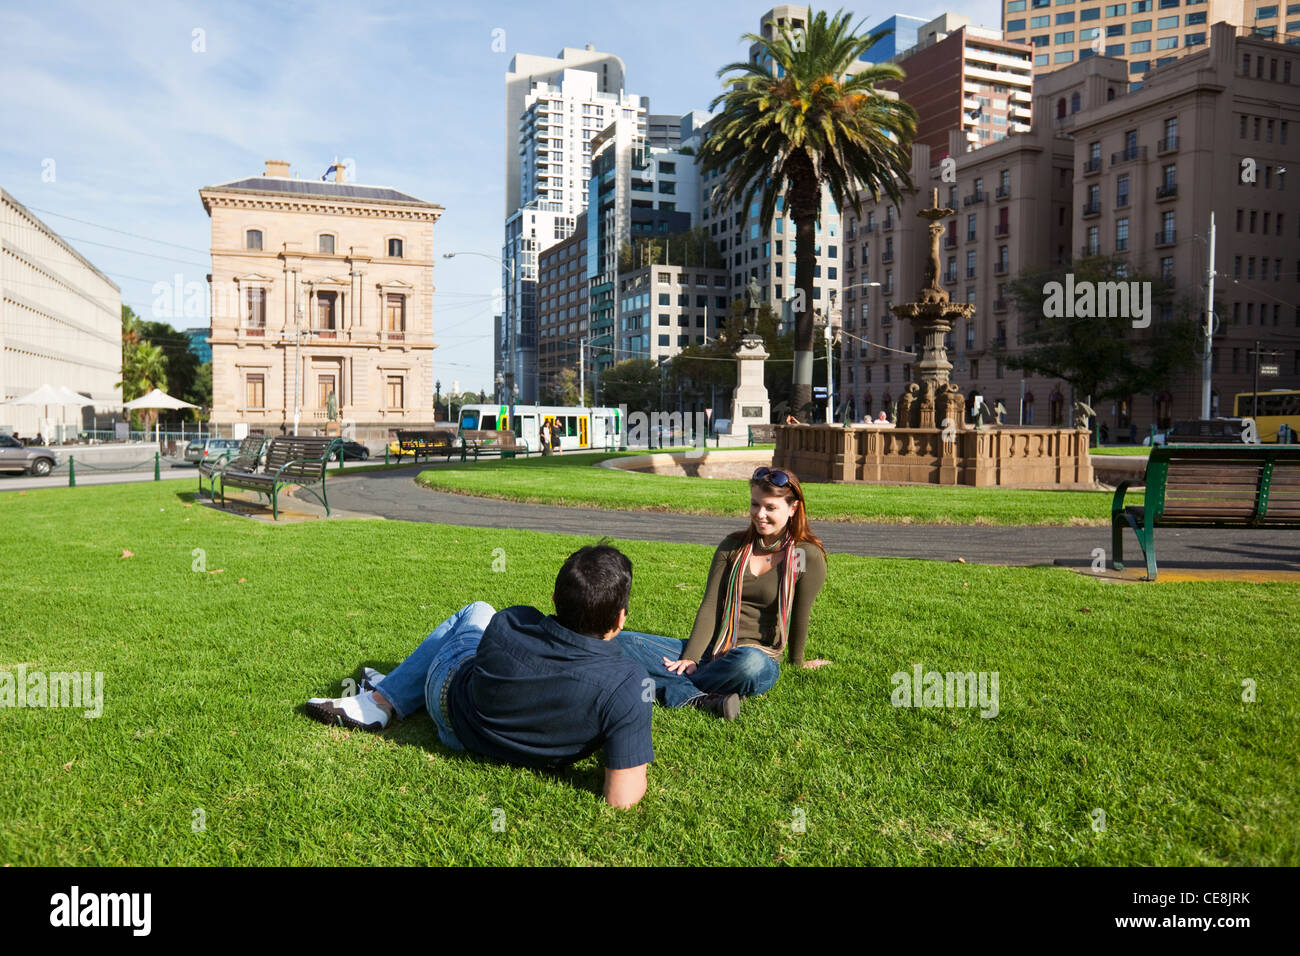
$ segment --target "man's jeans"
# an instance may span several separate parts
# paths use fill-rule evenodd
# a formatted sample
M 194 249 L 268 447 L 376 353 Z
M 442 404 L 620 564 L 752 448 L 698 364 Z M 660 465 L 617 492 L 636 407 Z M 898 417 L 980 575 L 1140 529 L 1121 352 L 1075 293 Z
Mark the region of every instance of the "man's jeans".
M 375 686 L 391 704 L 397 716 L 404 719 L 424 707 L 435 721 L 441 742 L 452 749 L 464 749 L 443 717 L 440 703 L 442 688 L 448 677 L 462 664 L 472 661 L 484 631 L 496 611 L 486 602 L 476 602 L 466 606 L 443 622 L 425 638 L 416 650 Z
M 656 635 L 624 630 L 616 636 L 615 641 L 623 655 L 641 664 L 655 682 L 657 698 L 668 707 L 679 707 L 706 693 L 737 694 L 743 697 L 757 696 L 770 690 L 779 677 L 779 663 L 755 646 L 738 646 L 717 659 L 706 653 L 692 675 L 686 676 L 669 672 L 662 659 L 679 660 L 688 641 Z

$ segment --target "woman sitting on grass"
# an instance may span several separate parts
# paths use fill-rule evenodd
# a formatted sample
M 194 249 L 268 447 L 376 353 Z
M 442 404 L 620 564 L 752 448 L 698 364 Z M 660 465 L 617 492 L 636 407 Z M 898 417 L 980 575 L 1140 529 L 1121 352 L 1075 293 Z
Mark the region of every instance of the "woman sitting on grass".
M 716 550 L 689 641 L 624 630 L 614 640 L 624 654 L 641 664 L 655 681 L 657 698 L 669 707 L 693 706 L 732 721 L 738 715 L 740 698 L 765 693 L 777 683 L 782 653 L 794 667 L 815 668 L 830 662 L 823 660 L 803 660 L 811 607 L 826 578 L 825 546 L 809 529 L 801 486 L 793 472 L 760 466 L 749 480 L 751 524 L 727 536 Z

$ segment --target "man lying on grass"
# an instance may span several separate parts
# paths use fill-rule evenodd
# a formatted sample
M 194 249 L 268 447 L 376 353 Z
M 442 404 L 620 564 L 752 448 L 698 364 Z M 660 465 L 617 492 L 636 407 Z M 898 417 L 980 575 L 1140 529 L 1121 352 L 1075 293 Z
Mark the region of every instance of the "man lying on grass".
M 654 757 L 651 741 L 651 696 L 644 691 L 645 669 L 623 656 L 612 641 L 626 622 L 632 576 L 631 561 L 614 547 L 595 544 L 571 554 L 557 576 L 553 597 L 556 614 L 548 617 L 534 607 L 516 606 L 497 612 L 483 601 L 467 605 L 436 628 L 407 659 L 386 676 L 364 667 L 361 693 L 351 697 L 308 700 L 307 714 L 324 722 L 376 732 L 427 707 L 444 745 L 527 766 L 553 768 L 568 765 L 604 748 L 606 802 L 619 809 L 634 806 L 646 792 L 646 766 Z

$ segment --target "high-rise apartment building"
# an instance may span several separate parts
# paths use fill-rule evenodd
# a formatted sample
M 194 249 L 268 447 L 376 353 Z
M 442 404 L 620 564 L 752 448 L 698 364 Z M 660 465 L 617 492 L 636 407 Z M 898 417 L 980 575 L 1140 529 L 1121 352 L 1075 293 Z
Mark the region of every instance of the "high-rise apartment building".
M 918 127 L 914 143 L 928 145 L 934 162 L 948 155 L 950 130 L 960 130 L 961 152 L 1004 139 L 1008 134 L 1028 131 L 1032 115 L 1032 49 L 1024 43 L 1004 40 L 1001 31 L 971 25 L 968 17 L 947 13 L 919 27 L 917 44 L 892 59 L 905 73 L 905 79 L 896 87 L 898 94 L 918 111 Z
M 1035 74 L 1042 74 L 1098 54 L 1127 60 L 1130 84 L 1141 84 L 1146 73 L 1206 44 L 1210 25 L 1221 21 L 1281 33 L 1285 20 L 1282 2 L 1261 3 L 1256 0 L 1127 0 L 1115 3 L 1098 0 L 1003 0 L 1003 29 L 1007 39 L 1025 42 L 1033 46 Z M 1300 21 L 1300 5 L 1292 4 L 1293 19 Z
M 517 54 L 507 75 L 507 215 L 502 253 L 504 298 L 500 348 L 496 355 L 496 374 L 502 383 L 502 400 L 536 401 L 538 396 L 537 313 L 538 253 L 573 234 L 578 216 L 586 209 L 594 138 L 617 120 L 633 127 L 644 137 L 648 106 L 646 99 L 623 92 L 623 62 L 613 55 L 598 53 L 589 47 L 584 52 L 566 47 L 556 59 Z
M 506 75 L 505 116 L 505 216 L 509 217 L 524 203 L 521 172 L 523 154 L 519 135 L 519 128 L 529 95 L 533 93 L 536 84 L 552 85 L 561 83 L 566 70 L 583 71 L 593 75 L 595 92 L 618 93 L 624 88 L 625 67 L 620 58 L 612 54 L 595 51 L 590 44 L 584 50 L 564 47 L 556 58 L 519 53 L 513 57 Z
M 915 299 L 924 280 L 924 264 L 930 247 L 927 223 L 916 214 L 931 205 L 936 188 L 940 205 L 954 210 L 940 243 L 940 283 L 954 301 L 975 304 L 974 316 L 955 327 L 947 338 L 953 380 L 967 392 L 968 404 L 977 392 L 1009 409 L 1008 423 L 1045 424 L 1063 422 L 1070 390 L 1059 383 L 1030 377 L 1026 380 L 1022 413 L 1020 374 L 1007 371 L 994 352 L 1016 341 L 1021 328 L 1006 286 L 1026 267 L 1070 260 L 1073 145 L 1042 124 L 1030 131 L 958 156 L 954 183 L 945 180 L 942 166 L 926 144 L 914 145 L 910 175 L 919 190 L 900 207 L 862 195 L 863 215 L 847 217 L 845 279 L 842 301 L 841 379 L 839 401 L 848 401 L 851 413 L 858 418 L 887 409 L 910 380 L 917 342 L 912 326 L 892 315 L 891 306 Z M 1062 74 L 1040 79 L 1036 91 L 1037 109 L 1057 95 L 1105 96 L 1076 74 Z M 963 130 L 949 129 L 949 152 L 956 154 L 964 138 Z
M 927 239 L 915 212 L 938 187 L 941 201 L 955 210 L 941 242 L 941 281 L 955 300 L 976 303 L 975 316 L 949 337 L 954 379 L 966 392 L 1004 403 L 1011 423 L 1063 424 L 1076 397 L 1064 381 L 1027 377 L 1008 369 L 998 359 L 1017 347 L 1030 316 L 1019 315 L 1006 289 L 1024 271 L 1092 255 L 1121 255 L 1134 269 L 1169 277 L 1175 283 L 1175 306 L 1205 302 L 1210 211 L 1216 216 L 1216 299 L 1220 313 L 1213 349 L 1212 414 L 1233 415 L 1232 396 L 1251 389 L 1256 344 L 1280 369 L 1268 387 L 1300 386 L 1300 215 L 1287 194 L 1300 118 L 1300 50 L 1284 40 L 1220 22 L 1211 27 L 1208 46 L 1152 73 L 1142 88 L 1129 92 L 1129 63 L 1099 56 L 1035 78 L 1035 112 L 1054 117 L 1029 131 L 958 158 L 954 185 L 918 146 L 912 174 L 921 191 L 898 213 L 897 227 L 915 223 L 902 242 L 890 248 L 879 224 L 891 214 L 886 203 L 870 206 L 846 224 L 853 252 L 845 264 L 843 388 L 859 418 L 897 397 L 910 372 L 912 333 L 887 311 L 919 286 Z M 1187 369 L 1167 391 L 1094 403 L 1101 423 L 1115 440 L 1201 414 L 1201 369 Z M 1166 321 L 1171 312 L 1157 310 L 1152 322 Z
M 1137 267 L 1175 279 L 1178 297 L 1188 296 L 1204 307 L 1210 213 L 1216 214 L 1215 295 L 1220 312 L 1213 354 L 1211 414 L 1233 415 L 1233 395 L 1252 390 L 1255 343 L 1274 357 L 1281 377 L 1261 382 L 1261 387 L 1300 387 L 1300 200 L 1296 199 L 1300 145 L 1300 49 L 1280 35 L 1261 34 L 1220 21 L 1211 27 L 1208 45 L 1151 74 L 1141 90 L 1067 117 L 1075 148 L 1075 220 L 1072 243 L 1076 254 L 1124 255 Z M 1112 433 L 1127 433 L 1130 421 L 1139 429 L 1201 415 L 1201 377 L 1199 368 L 1158 396 L 1132 396 L 1099 408 Z

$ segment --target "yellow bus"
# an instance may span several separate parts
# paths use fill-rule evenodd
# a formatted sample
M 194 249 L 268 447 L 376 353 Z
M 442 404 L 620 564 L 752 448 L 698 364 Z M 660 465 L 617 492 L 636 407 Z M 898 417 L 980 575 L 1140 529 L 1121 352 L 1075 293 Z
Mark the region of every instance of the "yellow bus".
M 1234 400 L 1234 416 L 1240 418 L 1254 418 L 1259 441 L 1267 443 L 1277 443 L 1282 425 L 1287 427 L 1281 439 L 1286 443 L 1300 442 L 1300 390 L 1290 389 L 1275 389 L 1256 393 L 1236 393 Z

